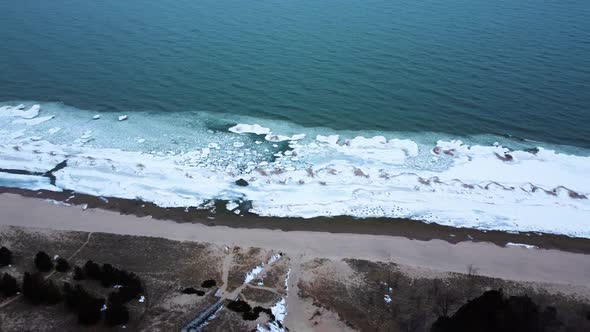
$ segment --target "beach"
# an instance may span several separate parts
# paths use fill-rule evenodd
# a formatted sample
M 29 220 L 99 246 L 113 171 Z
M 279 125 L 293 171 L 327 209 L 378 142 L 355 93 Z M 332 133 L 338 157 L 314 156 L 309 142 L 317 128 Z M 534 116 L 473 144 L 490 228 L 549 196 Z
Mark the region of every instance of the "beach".
M 508 294 L 532 296 L 535 301 L 554 304 L 565 315 L 568 306 L 584 308 L 590 301 L 590 259 L 587 253 L 545 249 L 524 243 L 496 244 L 489 242 L 465 240 L 452 242 L 441 239 L 411 239 L 395 235 L 359 234 L 321 230 L 285 230 L 266 228 L 260 223 L 250 227 L 211 225 L 221 214 L 205 223 L 157 219 L 98 208 L 89 208 L 87 204 L 76 205 L 38 197 L 28 197 L 4 192 L 0 197 L 0 241 L 20 250 L 50 250 L 62 254 L 70 253 L 70 259 L 80 262 L 85 258 L 108 259 L 113 263 L 133 267 L 146 281 L 146 297 L 159 299 L 144 306 L 131 305 L 134 315 L 151 318 L 134 319 L 129 323 L 131 329 L 180 329 L 200 312 L 220 300 L 210 295 L 197 302 L 177 293 L 178 280 L 184 280 L 181 285 L 196 277 L 217 279 L 221 288 L 216 294 L 227 301 L 238 297 L 263 306 L 284 305 L 281 324 L 294 331 L 349 331 L 379 328 L 390 329 L 422 316 L 422 327 L 426 329 L 435 317 L 407 305 L 402 316 L 390 315 L 392 309 L 414 301 L 416 294 L 423 294 L 427 304 L 437 310 L 438 300 L 428 291 L 432 287 L 442 287 L 443 293 L 458 299 L 468 299 L 489 288 L 504 288 Z M 221 310 L 207 321 L 209 330 L 239 330 L 252 329 L 252 324 L 235 317 L 229 310 Z M 6 331 L 23 329 L 22 321 L 11 319 L 27 312 L 25 304 L 16 298 L 0 303 Z M 63 313 L 59 310 L 49 315 L 38 316 L 33 325 L 54 326 Z M 582 324 L 573 311 L 568 324 Z M 24 267 L 10 267 L 12 274 Z M 176 316 L 173 322 L 161 314 Z M 456 300 L 451 308 L 459 305 L 461 301 Z M 186 275 L 186 268 L 196 271 Z M 270 324 L 258 319 L 256 324 Z M 185 247 L 191 247 L 189 257 Z
M 336 259 L 351 258 L 378 261 L 394 261 L 408 265 L 426 267 L 442 271 L 465 273 L 469 265 L 476 265 L 482 275 L 513 280 L 547 282 L 582 285 L 590 284 L 590 262 L 588 255 L 543 249 L 530 249 L 516 246 L 500 247 L 494 244 L 465 242 L 453 244 L 440 240 L 422 241 L 393 236 L 296 231 L 287 232 L 276 230 L 232 228 L 224 226 L 207 226 L 200 224 L 179 223 L 165 220 L 155 220 L 149 217 L 140 218 L 98 209 L 83 209 L 78 206 L 63 206 L 37 199 L 2 193 L 0 201 L 0 208 L 3 212 L 0 221 L 3 225 L 77 231 L 160 237 L 172 240 L 206 242 L 222 245 L 232 245 L 279 250 L 295 255 L 304 255 L 315 258 L 329 258 Z
M 590 331 L 590 67 L 590 8 L 586 0 L 506 0 L 352 1 L 306 0 L 294 1 L 140 0 L 1 2 L 0 103 L 0 331 L 84 331 L 87 323 L 101 331 L 113 326 L 134 331 L 204 331 L 242 332 L 357 331 L 468 332 L 488 328 L 495 331 L 547 328 L 547 332 Z M 498 326 L 486 322 L 494 311 Z

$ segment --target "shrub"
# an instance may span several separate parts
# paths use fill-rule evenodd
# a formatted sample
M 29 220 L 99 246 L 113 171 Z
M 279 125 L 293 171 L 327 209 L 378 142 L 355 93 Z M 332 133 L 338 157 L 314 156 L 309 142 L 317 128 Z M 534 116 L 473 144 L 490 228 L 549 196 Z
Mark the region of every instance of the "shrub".
M 209 288 L 217 286 L 216 285 L 216 281 L 214 280 L 207 280 L 202 283 L 201 287 L 205 288 Z
M 12 252 L 8 249 L 5 247 L 1 247 L 0 250 L 0 267 L 6 266 L 12 264 Z
M 46 280 L 39 274 L 30 275 L 28 272 L 23 275 L 23 295 L 27 301 L 33 304 L 56 304 L 62 301 L 62 296 L 58 287 L 50 280 Z
M 101 310 L 104 304 L 104 299 L 94 298 L 96 297 L 88 296 L 90 297 L 83 298 L 78 311 L 78 323 L 82 325 L 93 325 L 99 322 L 101 318 Z
M 101 278 L 101 270 L 100 266 L 91 260 L 88 260 L 84 266 L 83 271 L 86 276 L 91 279 L 96 280 L 100 280 Z
M 35 304 L 38 302 L 40 303 L 40 295 L 38 290 L 36 287 L 37 282 L 33 279 L 35 279 L 30 273 L 26 272 L 25 272 L 23 276 L 22 289 L 23 287 L 23 295 L 26 299 Z
M 42 251 L 41 251 L 37 253 L 37 254 L 34 261 L 35 265 L 39 271 L 43 272 L 47 272 L 51 270 L 53 267 L 53 263 L 51 259 L 48 254 Z
M 227 308 L 233 311 L 238 312 L 242 312 L 242 313 L 251 311 L 251 307 L 247 302 L 240 300 L 230 302 L 227 306 Z
M 183 295 L 184 294 L 196 294 L 197 292 L 197 290 L 196 289 L 192 287 L 189 287 L 182 290 Z
M 71 284 L 67 282 L 64 282 L 63 290 L 65 303 L 71 310 L 77 311 L 78 310 L 81 299 L 84 295 L 81 293 L 85 293 L 85 290 L 81 286 L 77 285 L 74 289 Z
M 496 331 L 545 331 L 549 327 L 554 326 L 558 326 L 562 323 L 556 320 L 556 312 L 555 308 L 549 307 L 541 314 L 538 307 L 528 296 L 512 296 L 506 299 L 501 289 L 488 291 L 482 295 L 470 301 L 457 310 L 457 312 L 451 317 L 441 316 L 434 324 L 430 330 L 434 332 L 448 332 L 475 331 L 489 332 Z
M 64 296 L 67 307 L 78 314 L 78 323 L 84 325 L 92 325 L 97 323 L 101 317 L 101 310 L 104 303 L 104 299 L 94 297 L 85 290 L 78 284 L 74 289 L 67 281 L 64 285 Z
M 107 325 L 111 326 L 120 325 L 124 325 L 128 323 L 129 319 L 129 314 L 128 310 L 124 304 L 119 301 L 110 298 L 108 304 L 105 314 L 105 318 Z
M 264 308 L 259 306 L 255 306 L 257 307 L 254 307 L 253 312 L 258 314 L 261 312 L 262 312 L 266 313 L 269 317 L 271 321 L 275 321 L 275 317 L 271 309 Z
M 4 295 L 4 296 L 9 297 L 13 296 L 19 291 L 16 278 L 13 277 L 7 273 L 5 273 L 0 281 L 0 289 Z
M 118 270 L 119 276 L 115 283 L 122 285 L 118 290 L 118 294 L 123 304 L 139 296 L 143 291 L 143 287 L 140 280 L 138 276 L 133 273 L 130 273 L 126 271 Z
M 260 314 L 252 311 L 247 311 L 242 314 L 242 318 L 245 320 L 249 320 L 252 321 L 258 319 L 259 315 Z
M 66 259 L 59 257 L 56 262 L 56 270 L 59 272 L 65 272 L 69 271 L 70 267 L 70 266 Z
M 74 270 L 73 279 L 77 281 L 86 279 L 86 277 L 84 274 L 83 270 L 79 266 L 75 266 Z
M 63 297 L 59 288 L 53 281 L 49 280 L 44 285 L 43 292 L 44 302 L 50 305 L 56 304 L 62 302 L 63 298 Z

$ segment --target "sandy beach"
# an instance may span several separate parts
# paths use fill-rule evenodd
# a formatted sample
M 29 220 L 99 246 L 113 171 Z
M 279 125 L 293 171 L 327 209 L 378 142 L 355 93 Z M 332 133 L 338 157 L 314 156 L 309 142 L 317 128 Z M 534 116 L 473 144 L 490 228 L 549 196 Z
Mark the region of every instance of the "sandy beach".
M 224 213 L 199 222 L 191 222 L 144 217 L 43 198 L 26 197 L 4 192 L 0 197 L 0 240 L 21 254 L 17 265 L 8 268 L 15 276 L 24 272 L 32 254 L 38 249 L 64 255 L 81 265 L 87 258 L 127 267 L 140 273 L 145 282 L 150 303 L 130 306 L 134 312 L 129 328 L 133 330 L 162 330 L 179 329 L 201 311 L 219 300 L 211 294 L 203 298 L 187 297 L 177 289 L 212 277 L 222 285 L 217 293 L 223 301 L 231 301 L 238 297 L 256 305 L 268 307 L 283 303 L 288 313 L 282 322 L 291 331 L 315 331 L 394 330 L 411 322 L 420 322 L 420 331 L 426 331 L 436 318 L 441 298 L 448 295 L 453 298 L 452 310 L 456 310 L 461 304 L 489 289 L 505 289 L 511 295 L 529 295 L 539 304 L 557 306 L 562 319 L 580 328 L 586 324 L 578 315 L 586 309 L 590 296 L 590 260 L 588 254 L 540 248 L 524 244 L 500 245 L 490 242 L 465 240 L 452 242 L 442 239 L 413 239 L 400 236 L 322 231 L 269 229 L 258 223 L 253 227 L 211 225 L 218 221 L 223 222 Z M 20 331 L 28 322 L 13 318 L 29 314 L 28 305 L 17 297 L 0 302 L 0 315 L 4 322 L 0 327 L 10 331 Z M 222 310 L 208 328 L 212 331 L 249 331 L 258 324 L 268 324 L 263 318 L 251 323 L 230 310 Z M 34 326 L 58 326 L 66 315 L 58 306 L 35 320 Z M 259 276 L 252 281 L 243 277 L 259 268 Z M 417 309 L 411 305 L 420 297 L 427 307 Z M 432 289 L 441 289 L 441 293 L 433 293 Z M 249 219 L 243 216 L 242 225 Z
M 0 199 L 0 224 L 5 225 L 79 231 L 158 237 L 174 240 L 203 242 L 225 245 L 262 248 L 282 251 L 294 256 L 306 256 L 312 258 L 327 258 L 334 259 L 349 258 L 388 262 L 393 261 L 402 264 L 452 272 L 465 273 L 469 265 L 476 267 L 480 275 L 512 280 L 584 285 L 590 284 L 590 260 L 588 255 L 555 250 L 531 249 L 520 247 L 502 247 L 489 243 L 462 242 L 455 244 L 440 240 L 422 241 L 393 236 L 358 234 L 338 234 L 322 232 L 285 231 L 258 229 L 241 229 L 222 226 L 206 226 L 202 224 L 186 224 L 163 220 L 156 220 L 149 217 L 141 218 L 98 209 L 83 209 L 78 206 L 57 205 L 47 201 L 10 194 L 1 194 Z

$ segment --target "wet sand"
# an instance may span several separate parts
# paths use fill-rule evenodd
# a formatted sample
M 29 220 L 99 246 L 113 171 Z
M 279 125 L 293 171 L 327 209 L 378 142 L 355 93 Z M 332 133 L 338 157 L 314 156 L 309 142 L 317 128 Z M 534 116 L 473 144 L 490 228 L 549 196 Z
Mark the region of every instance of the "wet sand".
M 159 220 L 169 220 L 181 223 L 195 223 L 210 226 L 224 226 L 243 229 L 264 229 L 288 231 L 301 231 L 394 236 L 426 241 L 434 239 L 442 240 L 453 244 L 466 241 L 475 242 L 487 242 L 502 246 L 510 242 L 527 244 L 546 249 L 554 249 L 571 252 L 590 254 L 590 239 L 582 238 L 575 238 L 563 235 L 533 232 L 510 233 L 501 231 L 489 231 L 466 228 L 459 228 L 401 218 L 374 218 L 360 219 L 346 216 L 311 218 L 312 219 L 266 217 L 253 214 L 238 215 L 226 210 L 224 201 L 217 201 L 214 209 L 180 208 L 163 208 L 145 201 L 107 197 L 106 198 L 77 193 L 70 191 L 55 192 L 42 190 L 34 191 L 16 188 L 0 187 L 0 193 L 11 193 L 26 197 L 44 198 L 75 205 L 85 205 L 89 208 L 96 208 L 139 217 L 149 216 Z
M 294 256 L 335 259 L 350 258 L 390 262 L 451 272 L 466 273 L 469 265 L 476 267 L 480 275 L 520 281 L 547 282 L 585 286 L 590 285 L 590 256 L 585 254 L 543 249 L 529 249 L 517 247 L 503 247 L 490 243 L 466 241 L 454 244 L 441 239 L 419 240 L 399 236 L 291 230 L 287 232 L 279 230 L 255 228 L 248 229 L 224 226 L 208 226 L 203 223 L 181 223 L 169 220 L 161 220 L 150 217 L 139 217 L 101 209 L 83 209 L 79 206 L 61 206 L 39 199 L 12 194 L 0 194 L 0 225 L 6 225 L 92 232 L 98 232 L 167 238 L 172 240 L 205 242 L 223 245 L 232 245 L 244 247 L 257 247 L 282 251 Z

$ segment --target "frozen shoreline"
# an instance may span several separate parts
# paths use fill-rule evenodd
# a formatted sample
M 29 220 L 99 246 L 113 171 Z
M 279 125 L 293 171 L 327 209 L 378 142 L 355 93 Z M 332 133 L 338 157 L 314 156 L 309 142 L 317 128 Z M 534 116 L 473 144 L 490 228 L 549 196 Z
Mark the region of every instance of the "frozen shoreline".
M 280 135 L 261 125 L 238 124 L 220 133 L 209 133 L 202 146 L 186 151 L 128 151 L 117 146 L 103 147 L 95 145 L 105 124 L 115 136 L 146 120 L 137 115 L 121 123 L 115 118 L 94 120 L 91 112 L 83 127 L 77 128 L 80 137 L 68 144 L 60 143 L 59 137 L 70 134 L 65 130 L 56 131 L 51 122 L 66 115 L 59 114 L 53 119 L 32 126 L 13 122 L 15 118 L 35 119 L 45 111 L 43 107 L 32 106 L 28 110 L 24 107 L 2 107 L 0 121 L 8 120 L 6 130 L 0 131 L 0 169 L 19 170 L 44 173 L 66 160 L 67 166 L 55 172 L 53 184 L 37 177 L 0 173 L 0 185 L 30 189 L 70 190 L 91 195 L 143 200 L 164 207 L 199 207 L 211 200 L 228 200 L 238 213 L 249 212 L 262 216 L 308 218 L 346 215 L 359 218 L 406 218 L 449 226 L 489 230 L 529 232 L 534 231 L 590 238 L 588 219 L 590 212 L 590 157 L 563 154 L 541 148 L 534 151 L 511 150 L 498 144 L 489 146 L 469 145 L 453 140 L 427 145 L 409 139 L 389 138 L 382 136 L 348 138 L 337 135 L 317 135 L 289 132 Z M 134 144 L 147 145 L 151 140 L 137 137 Z M 249 186 L 242 187 L 234 185 L 237 179 L 245 179 Z M 44 131 L 44 136 L 32 135 Z

